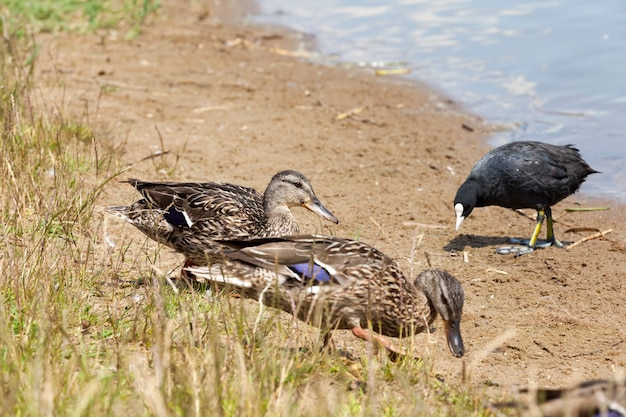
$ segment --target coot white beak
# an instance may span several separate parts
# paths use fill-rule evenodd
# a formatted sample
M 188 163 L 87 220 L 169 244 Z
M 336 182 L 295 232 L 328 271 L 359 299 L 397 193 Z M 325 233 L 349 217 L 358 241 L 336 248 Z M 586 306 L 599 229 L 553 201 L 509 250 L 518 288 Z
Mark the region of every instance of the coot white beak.
M 458 204 L 455 204 L 454 208 L 456 215 L 456 230 L 457 232 L 460 228 L 465 218 L 466 217 L 461 214 L 463 214 L 464 208 L 462 204 L 460 203 L 456 203 Z

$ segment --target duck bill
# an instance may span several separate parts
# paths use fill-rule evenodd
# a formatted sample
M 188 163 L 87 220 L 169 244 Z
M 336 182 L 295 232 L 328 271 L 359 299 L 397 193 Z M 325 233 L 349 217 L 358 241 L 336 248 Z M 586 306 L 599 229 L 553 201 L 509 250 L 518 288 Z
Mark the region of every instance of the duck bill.
M 463 342 L 462 337 L 460 331 L 460 321 L 444 321 L 445 332 L 446 334 L 448 345 L 452 353 L 457 357 L 462 357 L 465 351 Z
M 336 224 L 340 221 L 326 208 L 322 204 L 316 196 L 310 201 L 303 203 L 303 206 L 319 216 Z

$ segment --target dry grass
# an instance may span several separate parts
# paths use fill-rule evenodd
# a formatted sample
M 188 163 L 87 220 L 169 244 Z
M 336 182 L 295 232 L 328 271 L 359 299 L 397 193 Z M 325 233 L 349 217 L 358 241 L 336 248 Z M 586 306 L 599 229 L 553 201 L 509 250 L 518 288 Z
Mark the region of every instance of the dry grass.
M 317 332 L 281 313 L 265 310 L 257 327 L 258 304 L 220 293 L 211 295 L 204 291 L 171 287 L 154 265 L 159 253 L 155 245 L 142 246 L 140 242 L 118 242 L 113 250 L 102 239 L 102 216 L 94 207 L 103 185 L 115 177 L 116 155 L 92 127 L 73 120 L 50 102 L 42 109 L 34 109 L 28 65 L 15 54 L 33 52 L 7 38 L 2 51 L 4 87 L 0 90 L 0 118 L 2 127 L 0 149 L 0 201 L 2 237 L 0 252 L 0 414 L 25 416 L 56 415 L 254 416 L 483 415 L 491 414 L 469 387 L 450 387 L 431 374 L 427 361 L 404 360 L 397 364 L 361 345 L 355 359 L 321 352 Z

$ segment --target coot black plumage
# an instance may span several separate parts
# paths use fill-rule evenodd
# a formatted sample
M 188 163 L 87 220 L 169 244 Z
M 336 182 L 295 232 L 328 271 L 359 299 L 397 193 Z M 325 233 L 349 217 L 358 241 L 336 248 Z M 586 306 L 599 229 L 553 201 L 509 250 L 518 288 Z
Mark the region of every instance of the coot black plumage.
M 513 209 L 532 208 L 538 211 L 536 227 L 528 244 L 530 251 L 535 248 L 544 217 L 547 217 L 547 243 L 562 247 L 562 245 L 554 236 L 552 215 L 550 207 L 577 191 L 588 175 L 599 172 L 591 168 L 581 157 L 578 149 L 571 145 L 560 146 L 532 141 L 520 141 L 507 144 L 491 150 L 478 161 L 465 181 L 458 190 L 454 202 L 456 217 L 456 231 L 460 228 L 463 221 L 475 207 L 482 207 L 494 205 Z

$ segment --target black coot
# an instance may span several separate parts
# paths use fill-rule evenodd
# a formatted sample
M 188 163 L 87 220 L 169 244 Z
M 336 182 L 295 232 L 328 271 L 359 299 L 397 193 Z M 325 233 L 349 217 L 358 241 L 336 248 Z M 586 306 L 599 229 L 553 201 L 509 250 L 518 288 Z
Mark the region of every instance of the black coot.
M 599 172 L 592 169 L 581 157 L 578 149 L 571 145 L 559 146 L 533 141 L 520 141 L 507 144 L 491 150 L 478 161 L 465 181 L 458 190 L 454 202 L 454 208 L 456 215 L 456 230 L 458 231 L 463 221 L 475 207 L 482 207 L 494 205 L 512 209 L 533 208 L 538 212 L 536 227 L 528 244 L 529 252 L 535 248 L 543 220 L 547 216 L 547 243 L 562 247 L 561 243 L 554 238 L 551 206 L 577 191 L 588 175 Z

